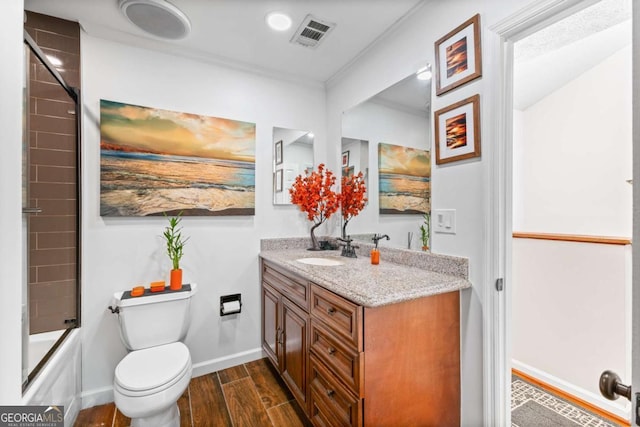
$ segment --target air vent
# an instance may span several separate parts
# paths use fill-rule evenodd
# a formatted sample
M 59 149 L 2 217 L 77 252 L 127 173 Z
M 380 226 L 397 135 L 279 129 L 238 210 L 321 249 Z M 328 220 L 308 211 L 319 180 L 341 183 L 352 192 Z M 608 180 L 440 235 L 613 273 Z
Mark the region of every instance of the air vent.
M 293 43 L 301 45 L 305 47 L 316 48 L 325 37 L 336 25 L 336 24 L 321 20 L 316 18 L 311 15 L 307 15 L 290 40 Z

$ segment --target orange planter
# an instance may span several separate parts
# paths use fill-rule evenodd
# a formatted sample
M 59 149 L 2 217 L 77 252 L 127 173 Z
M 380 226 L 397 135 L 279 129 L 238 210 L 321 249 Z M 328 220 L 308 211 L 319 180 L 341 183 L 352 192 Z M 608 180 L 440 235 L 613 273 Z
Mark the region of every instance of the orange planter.
M 170 289 L 173 290 L 178 290 L 182 289 L 182 270 L 180 269 L 175 269 L 170 271 Z

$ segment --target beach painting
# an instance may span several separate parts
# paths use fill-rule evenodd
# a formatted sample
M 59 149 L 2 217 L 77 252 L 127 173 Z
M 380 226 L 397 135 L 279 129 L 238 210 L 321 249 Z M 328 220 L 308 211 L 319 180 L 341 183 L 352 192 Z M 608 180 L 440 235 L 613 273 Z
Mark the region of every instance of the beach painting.
M 384 143 L 380 143 L 378 152 L 379 162 L 379 214 L 422 214 L 430 212 L 431 176 L 431 156 L 429 151 Z
M 136 216 L 175 215 L 181 212 L 184 216 L 255 215 L 255 123 L 171 111 L 104 100 L 100 100 L 100 216 Z

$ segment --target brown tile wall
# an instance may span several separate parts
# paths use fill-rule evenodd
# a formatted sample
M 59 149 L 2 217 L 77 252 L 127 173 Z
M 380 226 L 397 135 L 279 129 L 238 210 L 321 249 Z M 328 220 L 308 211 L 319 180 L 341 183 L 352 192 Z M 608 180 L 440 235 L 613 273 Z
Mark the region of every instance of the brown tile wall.
M 29 293 L 30 333 L 37 333 L 66 328 L 65 319 L 76 318 L 76 264 L 78 257 L 76 242 L 78 223 L 76 215 L 78 202 L 77 197 L 77 175 L 76 118 L 74 114 L 74 102 L 32 53 L 29 63 L 29 206 L 42 208 L 42 213 L 29 215 Z M 54 56 L 63 62 L 57 69 L 69 85 L 79 88 L 80 78 L 80 29 L 77 23 L 27 11 L 25 28 L 45 54 Z

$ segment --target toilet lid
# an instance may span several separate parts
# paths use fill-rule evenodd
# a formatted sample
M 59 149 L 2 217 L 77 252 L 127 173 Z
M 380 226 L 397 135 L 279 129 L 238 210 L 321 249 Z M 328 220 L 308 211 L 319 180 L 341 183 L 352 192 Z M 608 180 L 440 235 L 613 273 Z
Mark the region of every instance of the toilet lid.
M 117 366 L 115 372 L 115 381 L 126 390 L 137 391 L 149 390 L 160 387 L 170 382 L 184 373 L 190 363 L 190 356 L 188 348 L 181 342 L 168 344 L 134 351 L 125 356 Z

